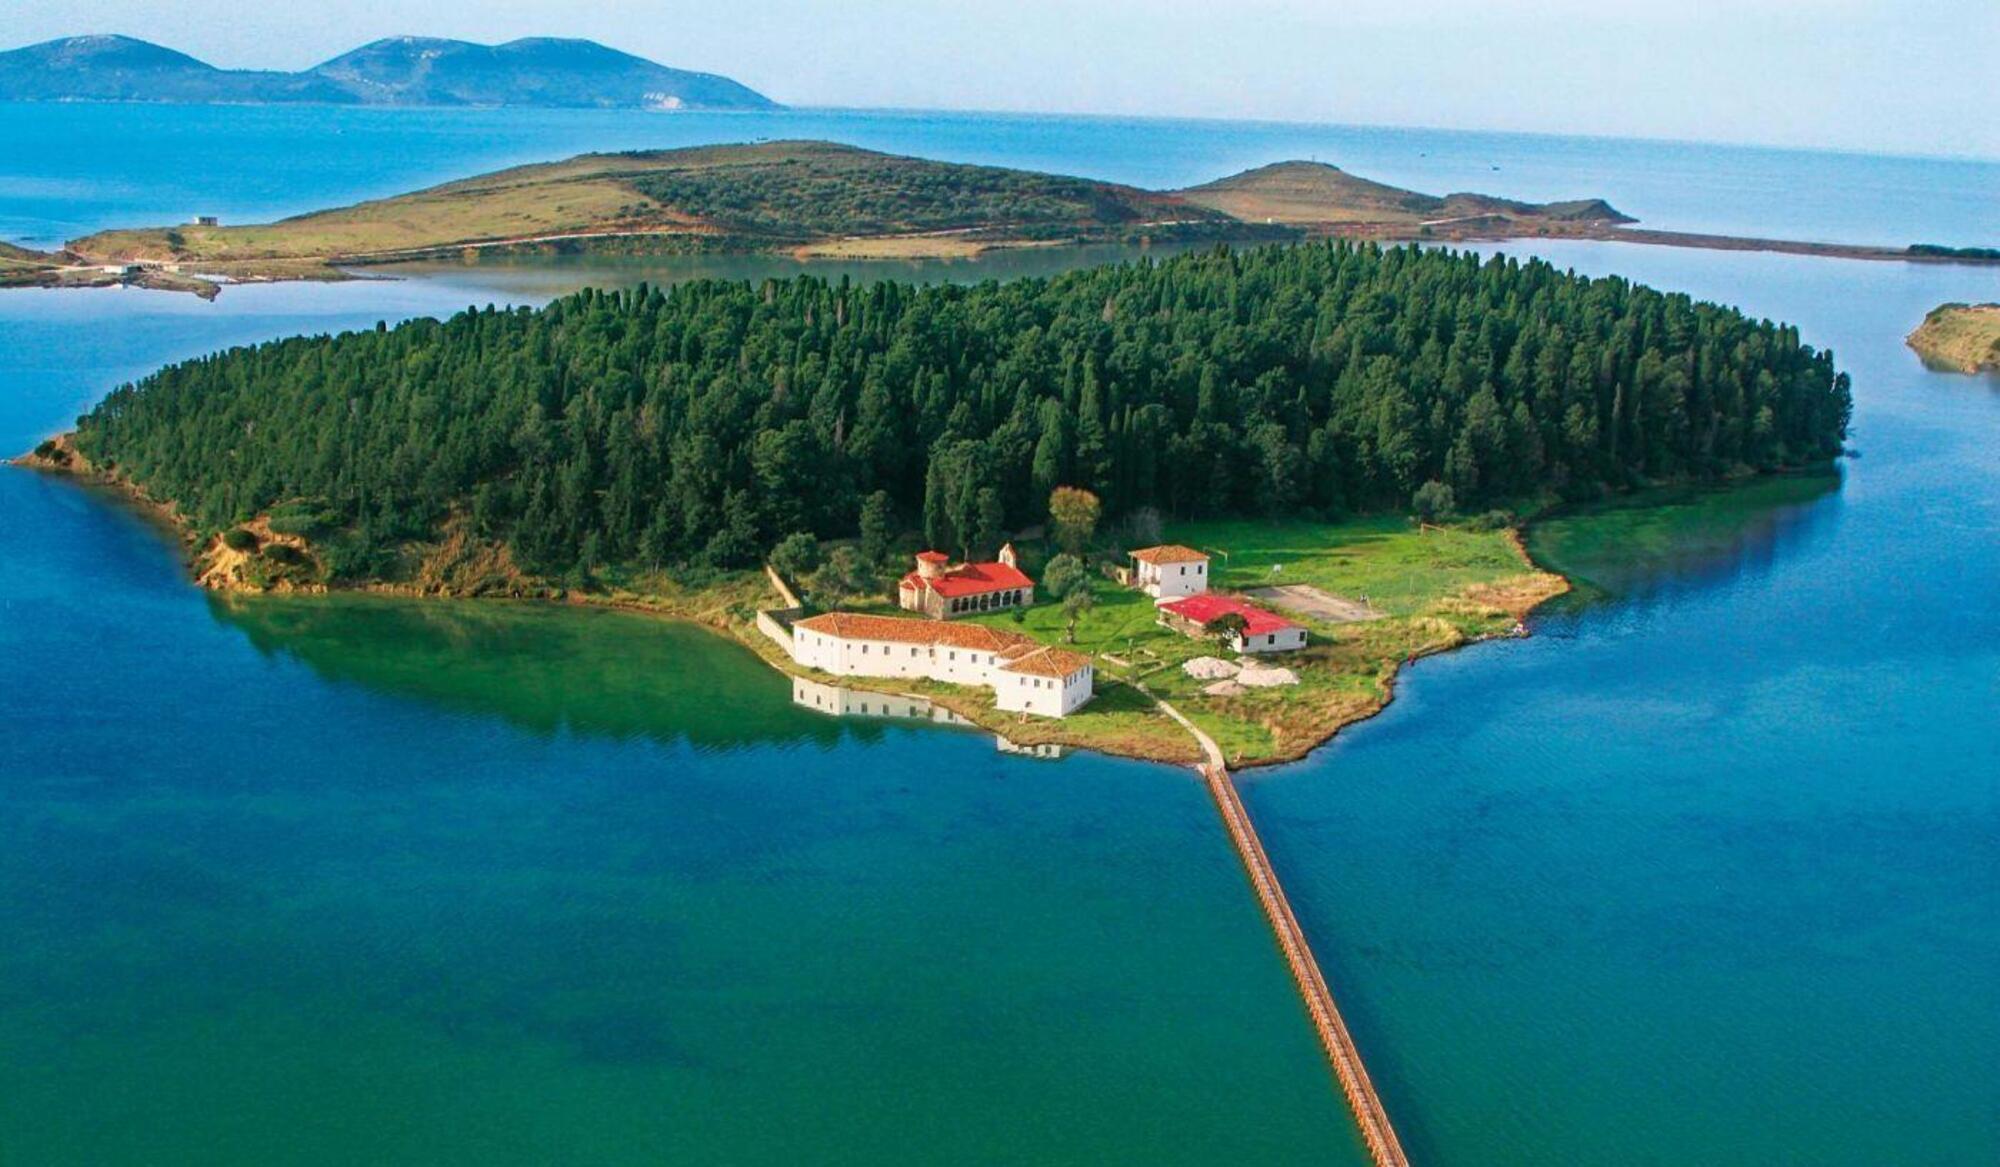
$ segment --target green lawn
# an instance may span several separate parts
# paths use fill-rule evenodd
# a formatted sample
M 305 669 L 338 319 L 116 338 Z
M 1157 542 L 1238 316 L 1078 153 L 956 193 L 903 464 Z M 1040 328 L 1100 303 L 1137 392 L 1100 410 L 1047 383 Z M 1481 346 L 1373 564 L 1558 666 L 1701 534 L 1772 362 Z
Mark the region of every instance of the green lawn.
M 1405 519 L 1390 516 L 1340 522 L 1216 520 L 1174 524 L 1166 538 L 1210 552 L 1216 589 L 1234 592 L 1276 583 L 1311 585 L 1348 599 L 1369 601 L 1385 618 L 1355 623 L 1330 623 L 1304 618 L 1311 639 L 1306 650 L 1274 658 L 1300 675 L 1300 684 L 1219 697 L 1202 691 L 1210 683 L 1190 677 L 1178 666 L 1196 655 L 1228 656 L 1212 641 L 1188 637 L 1157 624 L 1152 598 L 1096 575 L 1090 583 L 1097 604 L 1079 617 L 1074 647 L 1097 657 L 1101 677 L 1142 682 L 1213 735 L 1233 762 L 1269 761 L 1298 756 L 1342 726 L 1379 708 L 1388 695 L 1388 682 L 1403 661 L 1510 629 L 1528 603 L 1551 592 L 1558 581 L 1531 571 L 1507 532 L 1419 526 Z M 1046 599 L 1021 614 L 994 613 L 973 618 L 992 627 L 1021 631 L 1047 643 L 1068 644 L 1061 603 Z
M 1026 634 L 1044 642 L 1063 645 L 1090 654 L 1112 654 L 1138 667 L 1141 661 L 1165 654 L 1177 661 L 1199 653 L 1183 652 L 1181 646 L 1195 643 L 1159 625 L 1151 596 L 1096 576 L 1090 582 L 1096 605 L 1079 616 L 1074 644 L 1067 639 L 1067 620 L 1060 601 L 1045 600 L 1025 610 L 1018 621 L 1012 612 L 990 613 L 970 618 L 974 622 Z
M 1217 590 L 1241 590 L 1275 584 L 1309 584 L 1349 599 L 1362 600 L 1393 616 L 1413 615 L 1472 584 L 1486 583 L 1523 573 L 1523 562 L 1504 532 L 1475 532 L 1462 527 L 1420 528 L 1408 519 L 1391 515 L 1329 523 L 1298 520 L 1212 520 L 1178 524 L 1169 531 L 1170 538 L 1210 553 Z

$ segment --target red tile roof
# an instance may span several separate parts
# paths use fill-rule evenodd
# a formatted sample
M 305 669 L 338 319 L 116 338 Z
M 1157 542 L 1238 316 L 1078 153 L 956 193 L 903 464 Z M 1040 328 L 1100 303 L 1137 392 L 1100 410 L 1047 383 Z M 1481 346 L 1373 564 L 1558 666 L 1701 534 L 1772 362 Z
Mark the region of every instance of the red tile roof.
M 1033 580 L 1017 569 L 1002 562 L 960 564 L 928 580 L 914 571 L 903 576 L 899 586 L 927 587 L 948 598 L 1033 587 Z
M 1244 618 L 1246 635 L 1258 635 L 1302 627 L 1296 623 L 1233 597 L 1212 593 L 1208 593 L 1162 603 L 1159 607 L 1204 627 L 1223 614 L 1234 613 Z
M 1002 665 L 1004 671 L 1064 679 L 1091 664 L 1089 656 L 1052 647 L 1042 647 L 1028 652 Z
M 1156 565 L 1188 562 L 1207 561 L 1209 556 L 1195 549 L 1183 545 L 1169 544 L 1155 546 L 1134 550 L 1129 553 L 1131 557 L 1142 562 Z
M 934 563 L 949 563 L 949 556 L 942 552 L 934 550 L 926 550 L 916 554 L 915 558 L 920 561 Z
M 1031 650 L 1037 643 L 1024 635 L 973 624 L 940 622 L 928 619 L 896 617 L 865 613 L 831 612 L 796 621 L 792 627 L 848 640 L 859 639 L 926 645 L 942 645 L 997 653 Z

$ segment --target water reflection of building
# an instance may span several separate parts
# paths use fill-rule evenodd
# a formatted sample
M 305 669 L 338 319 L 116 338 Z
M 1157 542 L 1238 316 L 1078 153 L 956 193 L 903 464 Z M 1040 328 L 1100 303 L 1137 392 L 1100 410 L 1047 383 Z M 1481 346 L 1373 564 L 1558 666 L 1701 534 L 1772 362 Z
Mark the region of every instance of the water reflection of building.
M 941 725 L 972 726 L 972 721 L 923 697 L 846 689 L 794 676 L 792 698 L 796 705 L 831 716 L 923 721 Z M 1066 751 L 1063 747 L 1055 744 L 1021 745 L 995 734 L 996 748 L 1005 753 L 1041 759 L 1060 759 Z
M 846 689 L 795 677 L 793 681 L 793 700 L 795 704 L 834 716 L 872 717 L 930 721 L 938 724 L 969 725 L 973 723 L 950 710 L 921 697 Z
M 1055 743 L 1047 743 L 1024 745 L 1013 742 L 1003 736 L 995 735 L 996 746 L 1000 752 L 1039 759 L 1054 760 L 1062 758 L 1066 752 L 1066 747 Z

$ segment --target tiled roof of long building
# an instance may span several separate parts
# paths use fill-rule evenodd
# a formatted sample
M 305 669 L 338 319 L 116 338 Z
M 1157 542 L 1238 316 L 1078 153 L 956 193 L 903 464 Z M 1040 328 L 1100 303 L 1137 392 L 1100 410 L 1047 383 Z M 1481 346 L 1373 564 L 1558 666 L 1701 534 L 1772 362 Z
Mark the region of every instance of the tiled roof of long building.
M 925 619 L 896 617 L 862 613 L 830 612 L 797 621 L 792 627 L 848 640 L 859 639 L 912 644 L 939 645 L 999 653 L 1012 649 L 1033 648 L 1037 643 L 1029 637 L 976 624 L 951 623 Z

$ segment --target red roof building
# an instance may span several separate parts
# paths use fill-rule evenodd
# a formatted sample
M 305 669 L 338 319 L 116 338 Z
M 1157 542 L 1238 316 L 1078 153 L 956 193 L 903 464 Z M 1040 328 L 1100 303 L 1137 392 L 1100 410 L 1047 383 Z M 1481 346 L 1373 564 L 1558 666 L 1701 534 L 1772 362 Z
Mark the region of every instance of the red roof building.
M 898 601 L 902 609 L 924 613 L 938 619 L 1033 604 L 1033 581 L 1018 568 L 1018 559 L 1011 544 L 1002 546 L 996 561 L 950 565 L 947 555 L 932 549 L 916 554 L 916 567 L 898 582 Z
M 1291 651 L 1306 646 L 1306 629 L 1300 624 L 1231 596 L 1206 593 L 1163 602 L 1158 605 L 1161 622 L 1191 635 L 1205 634 L 1209 625 L 1225 614 L 1242 617 L 1244 628 L 1230 638 L 1230 647 L 1238 653 L 1253 653 Z

